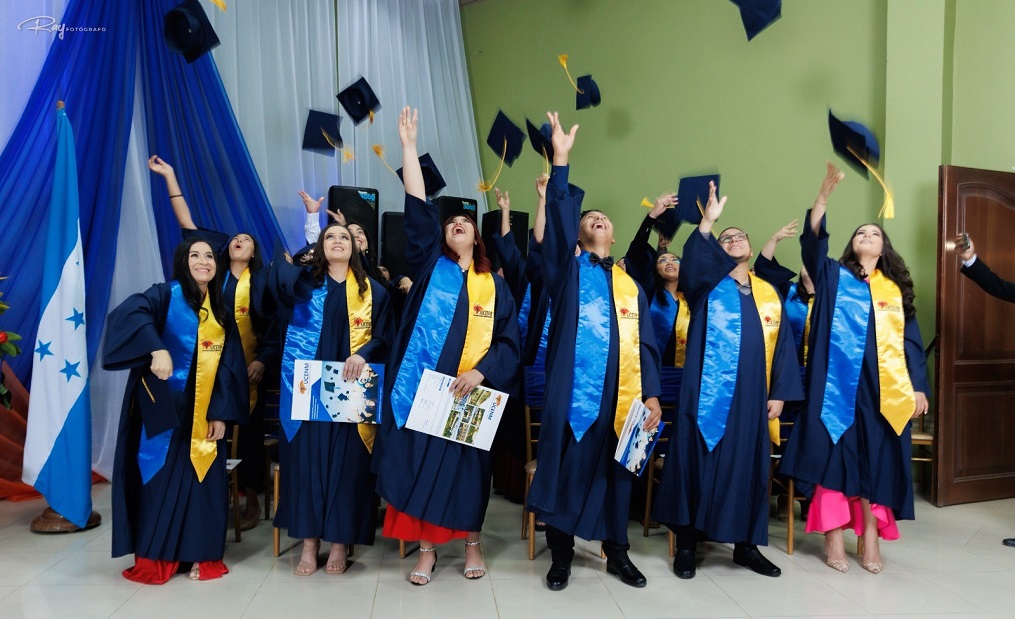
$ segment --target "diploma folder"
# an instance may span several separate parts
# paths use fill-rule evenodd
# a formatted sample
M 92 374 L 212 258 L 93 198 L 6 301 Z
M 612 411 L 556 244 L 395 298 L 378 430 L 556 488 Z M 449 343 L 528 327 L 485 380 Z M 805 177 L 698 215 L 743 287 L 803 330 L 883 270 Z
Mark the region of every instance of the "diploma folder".
M 489 451 L 508 400 L 507 394 L 482 385 L 476 387 L 462 397 L 457 398 L 448 390 L 455 377 L 425 369 L 404 427 L 451 441 Z
M 635 399 L 632 403 L 624 426 L 618 440 L 618 446 L 614 457 L 617 462 L 636 475 L 641 476 L 644 472 L 646 463 L 651 456 L 659 438 L 661 426 L 657 426 L 653 431 L 644 430 L 644 423 L 651 413 L 640 400 Z
M 292 420 L 380 424 L 383 404 L 382 391 L 384 376 L 384 364 L 365 364 L 359 377 L 348 382 L 342 378 L 344 362 L 297 359 L 294 364 L 293 389 L 291 416 Z

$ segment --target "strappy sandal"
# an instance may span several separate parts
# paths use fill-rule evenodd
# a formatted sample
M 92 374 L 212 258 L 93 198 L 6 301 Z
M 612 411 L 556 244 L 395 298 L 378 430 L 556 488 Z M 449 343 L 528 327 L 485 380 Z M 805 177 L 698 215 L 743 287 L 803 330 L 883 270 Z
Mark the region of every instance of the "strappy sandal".
M 318 540 L 315 545 L 314 559 L 313 563 L 302 560 L 302 548 L 301 551 L 301 559 L 293 571 L 293 575 L 304 577 L 310 576 L 318 570 L 318 558 L 317 558 L 320 548 L 320 543 Z
M 188 579 L 192 581 L 196 581 L 200 580 L 200 562 L 194 562 L 188 574 Z
M 348 569 L 348 547 L 346 544 L 346 557 L 341 560 L 331 561 L 329 552 L 329 559 L 326 564 L 325 569 L 326 574 L 335 575 L 343 574 Z
M 485 576 L 487 571 L 486 567 L 464 567 L 463 574 L 467 580 L 477 580 Z M 465 546 L 481 546 L 481 539 L 473 542 L 466 541 Z M 480 576 L 470 577 L 471 574 L 476 572 L 481 572 Z
M 431 581 L 433 570 L 434 572 L 437 562 L 436 547 L 431 547 L 427 548 L 420 546 L 419 549 L 420 552 L 434 552 L 434 562 L 431 568 L 431 573 L 425 573 L 418 571 L 411 572 L 408 576 L 410 583 L 415 586 L 423 586 L 427 584 Z M 415 582 L 411 580 L 414 577 L 423 578 L 427 582 L 421 583 Z

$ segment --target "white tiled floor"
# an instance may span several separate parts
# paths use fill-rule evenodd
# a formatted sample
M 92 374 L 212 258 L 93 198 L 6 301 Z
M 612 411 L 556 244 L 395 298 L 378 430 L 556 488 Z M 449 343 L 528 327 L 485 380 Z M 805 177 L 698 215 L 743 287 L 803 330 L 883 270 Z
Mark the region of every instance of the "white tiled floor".
M 796 554 L 785 555 L 786 526 L 772 519 L 767 556 L 784 570 L 780 579 L 763 578 L 733 564 L 731 547 L 709 543 L 698 550 L 703 559 L 697 578 L 684 582 L 671 575 L 665 535 L 659 530 L 646 539 L 634 522 L 631 527 L 632 557 L 650 581 L 645 589 L 632 589 L 606 573 L 596 544 L 580 541 L 569 588 L 559 593 L 547 591 L 543 581 L 550 559 L 540 534 L 536 562 L 527 561 L 525 543 L 518 539 L 520 507 L 495 496 L 491 502 L 483 539 L 490 575 L 473 583 L 463 579 L 464 550 L 460 542 L 439 549 L 438 566 L 430 586 L 413 588 L 406 580 L 416 555 L 399 561 L 396 542 L 380 539 L 374 548 L 359 547 L 347 574 L 329 577 L 322 570 L 307 578 L 291 574 L 299 552 L 294 549 L 276 560 L 271 554 L 271 528 L 267 522 L 244 534 L 242 543 L 228 542 L 225 559 L 232 573 L 217 581 L 194 583 L 179 575 L 164 586 L 141 586 L 124 580 L 118 573 L 133 562 L 130 558 L 109 559 L 110 533 L 109 485 L 94 486 L 95 506 L 105 519 L 98 529 L 69 535 L 45 536 L 29 533 L 28 523 L 43 507 L 41 501 L 15 503 L 0 501 L 0 618 L 199 618 L 318 617 L 453 619 L 479 617 L 566 619 L 697 617 L 936 617 L 1015 617 L 1015 549 L 1001 546 L 1001 538 L 1015 535 L 1015 499 L 937 509 L 918 497 L 916 522 L 901 522 L 902 540 L 881 545 L 887 568 L 877 577 L 862 570 L 852 555 L 849 574 L 839 574 L 823 565 L 821 536 L 797 533 Z M 855 548 L 854 536 L 847 534 L 847 548 Z

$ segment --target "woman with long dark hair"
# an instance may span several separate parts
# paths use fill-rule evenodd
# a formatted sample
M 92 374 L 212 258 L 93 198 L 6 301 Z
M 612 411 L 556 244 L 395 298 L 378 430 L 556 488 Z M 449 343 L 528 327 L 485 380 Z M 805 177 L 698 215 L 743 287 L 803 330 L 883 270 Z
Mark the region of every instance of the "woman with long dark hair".
M 815 293 L 808 344 L 807 409 L 797 422 L 779 466 L 782 473 L 798 479 L 812 498 L 806 529 L 825 533 L 826 564 L 840 572 L 848 571 L 842 530 L 850 526 L 862 539 L 862 568 L 876 574 L 883 568 L 878 539 L 899 539 L 897 520 L 914 518 L 911 455 L 910 419 L 927 412 L 927 383 L 924 353 L 915 314 L 913 284 L 904 260 L 897 254 L 883 228 L 874 223 L 857 227 L 838 261 L 828 257 L 828 237 L 824 222 L 827 199 L 844 175 L 829 163 L 826 176 L 806 222 L 802 237 L 803 263 L 814 278 Z
M 373 545 L 377 517 L 373 491 L 374 478 L 369 468 L 377 425 L 293 420 L 292 414 L 295 362 L 303 358 L 344 363 L 342 381 L 356 381 L 367 363 L 382 363 L 386 360 L 394 329 L 386 288 L 366 275 L 348 228 L 333 222 L 322 231 L 316 244 L 310 270 L 294 266 L 278 255 L 271 265 L 268 287 L 276 300 L 284 330 L 280 406 L 280 469 L 282 490 L 274 525 L 288 528 L 290 537 L 303 540 L 302 556 L 294 574 L 306 577 L 317 570 L 320 539 L 332 543 L 325 569 L 328 574 L 343 574 L 347 568 L 349 544 Z
M 428 369 L 456 377 L 450 388 L 458 398 L 482 383 L 504 391 L 514 382 L 519 366 L 518 329 L 512 295 L 504 280 L 492 272 L 476 222 L 466 214 L 455 214 L 441 222 L 436 208 L 426 200 L 425 184 L 417 153 L 417 112 L 405 107 L 399 116 L 399 134 L 403 149 L 403 175 L 406 192 L 405 205 L 406 260 L 414 283 L 407 296 L 402 328 L 398 332 L 386 375 L 385 388 L 391 414 L 384 417 L 374 462 L 378 494 L 388 502 L 383 535 L 407 541 L 420 541 L 420 558 L 408 579 L 417 586 L 429 583 L 437 558 L 435 544 L 466 538 L 465 577 L 471 579 L 483 577 L 487 571 L 479 545 L 491 484 L 490 452 L 404 428 L 423 370 Z
M 248 410 L 246 374 L 241 343 L 223 308 L 215 255 L 209 243 L 194 237 L 178 245 L 173 260 L 173 280 L 131 296 L 110 313 L 103 357 L 106 370 L 131 369 L 120 419 L 113 478 L 113 557 L 134 553 L 136 566 L 123 572 L 124 578 L 148 584 L 163 584 L 176 572 L 181 562 L 193 564 L 189 576 L 192 580 L 217 578 L 229 571 L 222 562 L 228 516 L 226 458 L 223 439 L 227 422 L 245 420 Z

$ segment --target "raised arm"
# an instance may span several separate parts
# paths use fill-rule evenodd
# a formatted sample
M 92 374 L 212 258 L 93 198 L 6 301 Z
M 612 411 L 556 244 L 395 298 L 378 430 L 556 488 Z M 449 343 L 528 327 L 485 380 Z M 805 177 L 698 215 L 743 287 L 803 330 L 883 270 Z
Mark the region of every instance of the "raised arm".
M 500 188 L 494 188 L 496 197 L 496 201 L 501 214 L 500 237 L 505 237 L 511 232 L 510 219 L 510 200 L 508 191 L 501 192 Z
M 298 194 L 301 198 L 304 204 L 306 212 L 306 218 L 304 226 L 305 237 L 309 245 L 317 241 L 321 231 L 319 217 L 319 212 L 324 199 L 323 195 L 315 200 L 303 190 L 299 190 Z
M 543 279 L 551 294 L 558 290 L 565 277 L 569 264 L 573 264 L 575 249 L 577 245 L 581 206 L 584 196 L 584 192 L 568 183 L 569 170 L 568 166 L 569 152 L 572 147 L 578 126 L 574 125 L 569 133 L 564 133 L 559 121 L 558 113 L 547 113 L 553 131 L 551 139 L 555 152 L 550 178 L 547 184 L 547 221 L 542 252 Z
M 412 110 L 408 105 L 401 110 L 398 122 L 399 137 L 402 145 L 403 171 L 403 181 L 406 193 L 417 198 L 422 201 L 426 201 L 425 186 L 421 167 L 417 157 L 419 157 L 416 144 L 418 129 L 418 110 Z
M 793 237 L 797 234 L 798 226 L 798 220 L 794 219 L 793 221 L 779 229 L 766 243 L 761 251 L 760 255 L 769 260 L 774 258 L 777 244 L 782 240 Z
M 536 178 L 537 205 L 533 227 L 533 236 L 536 243 L 541 244 L 543 240 L 546 222 L 546 191 L 549 175 L 543 174 Z
M 825 215 L 828 198 L 845 175 L 836 167 L 828 161 L 826 174 L 812 208 L 808 224 L 815 235 L 818 235 L 822 220 Z
M 699 227 L 699 234 L 690 234 L 684 245 L 680 282 L 680 288 L 684 293 L 691 307 L 692 315 L 703 302 L 714 287 L 736 267 L 737 262 L 724 251 L 712 234 L 712 229 L 722 212 L 726 201 L 726 197 L 717 200 L 715 184 L 710 182 L 709 199 Z
M 149 169 L 164 178 L 166 182 L 170 203 L 181 229 L 188 230 L 198 229 L 192 218 L 189 207 L 184 197 L 173 168 L 167 163 L 156 155 L 152 155 L 148 162 Z

